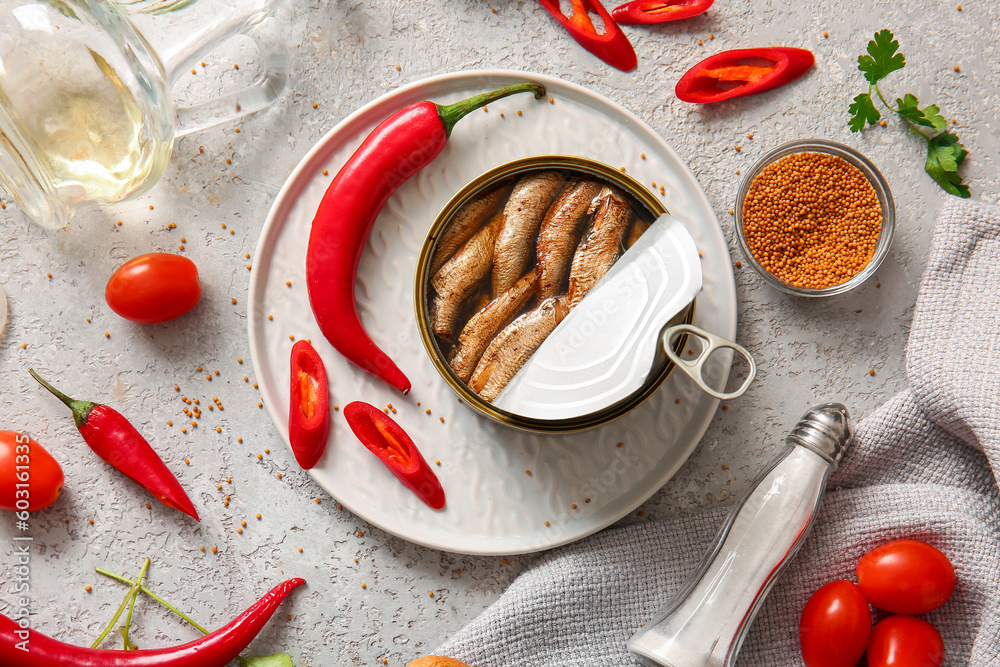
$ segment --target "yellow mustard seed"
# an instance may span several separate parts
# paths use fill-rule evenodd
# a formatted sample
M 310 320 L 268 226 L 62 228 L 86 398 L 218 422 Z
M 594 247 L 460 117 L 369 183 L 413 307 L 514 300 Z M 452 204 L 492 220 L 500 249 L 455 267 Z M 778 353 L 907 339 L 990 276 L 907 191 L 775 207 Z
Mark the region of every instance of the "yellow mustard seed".
M 783 282 L 799 288 L 822 289 L 844 283 L 863 269 L 871 260 L 880 234 L 883 217 L 876 193 L 862 172 L 842 158 L 822 153 L 798 153 L 786 156 L 767 166 L 753 179 L 743 206 L 743 231 L 751 253 L 764 269 Z

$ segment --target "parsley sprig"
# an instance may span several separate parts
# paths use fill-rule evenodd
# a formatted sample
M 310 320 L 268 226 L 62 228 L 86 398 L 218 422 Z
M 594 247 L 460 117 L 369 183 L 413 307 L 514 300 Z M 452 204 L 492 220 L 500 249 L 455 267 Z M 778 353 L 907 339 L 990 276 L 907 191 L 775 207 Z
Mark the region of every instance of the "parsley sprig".
M 888 109 L 898 115 L 910 125 L 909 131 L 923 138 L 927 144 L 928 154 L 924 167 L 926 172 L 947 192 L 962 197 L 970 197 L 969 188 L 963 183 L 957 171 L 967 155 L 967 151 L 954 133 L 946 131 L 947 122 L 936 105 L 929 105 L 921 109 L 917 98 L 911 93 L 895 100 L 895 105 L 888 103 L 879 88 L 878 83 L 891 73 L 903 68 L 906 64 L 904 55 L 898 52 L 899 44 L 890 31 L 885 28 L 874 35 L 874 39 L 867 44 L 867 55 L 858 56 L 858 67 L 869 83 L 868 92 L 855 97 L 849 108 L 849 126 L 852 132 L 859 132 L 869 125 L 874 125 L 880 121 L 881 115 L 872 94 Z

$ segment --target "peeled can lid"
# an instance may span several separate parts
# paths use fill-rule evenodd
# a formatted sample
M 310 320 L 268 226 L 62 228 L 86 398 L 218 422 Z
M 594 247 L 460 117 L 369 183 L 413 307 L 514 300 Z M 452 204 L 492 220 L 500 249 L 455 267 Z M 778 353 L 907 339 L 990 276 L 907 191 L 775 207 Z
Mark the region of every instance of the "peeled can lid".
M 664 213 L 639 238 L 545 340 L 494 401 L 496 407 L 519 416 L 542 420 L 574 419 L 597 413 L 630 397 L 642 388 L 649 375 L 658 351 L 661 333 L 667 323 L 691 303 L 702 287 L 701 261 L 695 241 L 679 220 Z

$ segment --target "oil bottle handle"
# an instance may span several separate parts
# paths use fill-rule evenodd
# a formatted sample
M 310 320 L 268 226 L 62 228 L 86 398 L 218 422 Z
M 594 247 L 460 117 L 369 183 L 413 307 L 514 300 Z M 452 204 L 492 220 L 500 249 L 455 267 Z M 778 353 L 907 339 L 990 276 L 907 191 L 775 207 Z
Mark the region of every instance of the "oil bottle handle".
M 175 136 L 180 137 L 217 125 L 266 108 L 280 96 L 286 85 L 288 77 L 289 61 L 285 33 L 272 13 L 282 4 L 284 0 L 265 0 L 256 13 L 229 18 L 209 27 L 172 51 L 165 59 L 168 79 L 173 87 L 185 72 L 208 53 L 240 35 L 252 38 L 260 57 L 255 59 L 261 68 L 253 83 L 244 88 L 191 106 L 175 107 Z
M 756 364 L 748 350 L 739 344 L 690 324 L 680 324 L 666 329 L 662 335 L 661 341 L 665 352 L 672 362 L 696 383 L 703 391 L 720 400 L 731 400 L 743 395 L 756 376 Z M 720 392 L 710 386 L 705 379 L 703 373 L 704 366 L 714 351 L 726 348 L 732 349 L 745 358 L 749 366 L 749 375 L 738 389 L 730 393 Z M 686 334 L 693 335 L 701 341 L 701 350 L 697 357 L 690 359 L 683 359 L 673 350 L 674 341 L 680 336 Z

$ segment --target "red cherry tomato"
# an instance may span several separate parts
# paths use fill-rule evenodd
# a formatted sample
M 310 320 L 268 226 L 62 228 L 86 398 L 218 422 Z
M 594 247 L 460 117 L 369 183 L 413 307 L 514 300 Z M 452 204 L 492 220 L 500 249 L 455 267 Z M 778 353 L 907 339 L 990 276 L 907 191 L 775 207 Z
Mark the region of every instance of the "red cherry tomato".
M 886 618 L 878 623 L 873 630 L 867 652 L 868 667 L 940 667 L 944 660 L 944 645 L 940 634 L 929 622 L 915 617 L 903 615 L 894 615 Z
M 803 611 L 800 622 L 800 642 L 804 664 L 808 667 L 855 667 L 867 647 L 872 627 L 872 618 L 868 603 L 854 584 L 844 579 L 825 584 L 811 596 Z
M 200 300 L 201 292 L 196 265 L 186 257 L 164 253 L 152 253 L 132 258 L 114 273 L 107 284 L 105 295 L 109 307 L 121 317 L 137 323 L 155 323 L 169 321 L 191 310 Z
M 57 461 L 36 441 L 21 433 L 10 431 L 0 431 L 0 509 L 14 511 L 34 511 L 46 508 L 56 501 L 63 487 L 64 477 L 62 470 Z M 27 488 L 18 488 L 23 484 L 27 484 Z
M 953 566 L 943 553 L 931 545 L 915 540 L 898 540 L 880 546 L 864 555 L 857 565 L 858 585 L 865 597 L 874 607 L 894 613 L 905 614 L 923 614 L 940 607 L 951 595 L 955 586 L 955 574 Z

